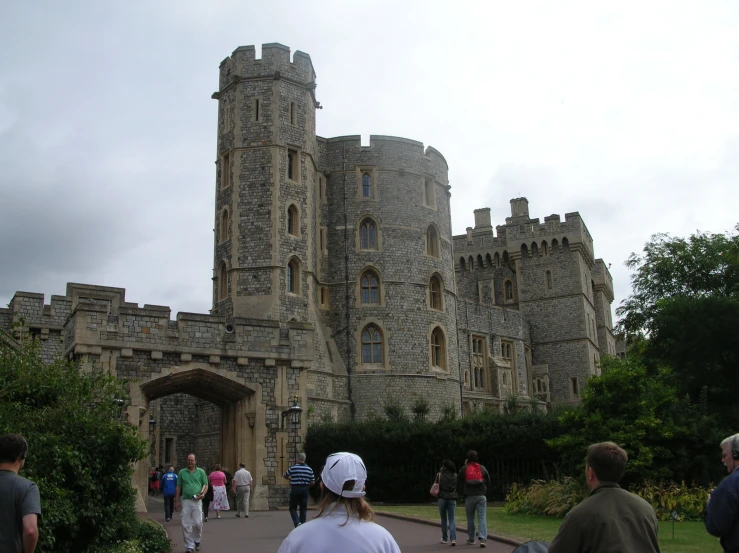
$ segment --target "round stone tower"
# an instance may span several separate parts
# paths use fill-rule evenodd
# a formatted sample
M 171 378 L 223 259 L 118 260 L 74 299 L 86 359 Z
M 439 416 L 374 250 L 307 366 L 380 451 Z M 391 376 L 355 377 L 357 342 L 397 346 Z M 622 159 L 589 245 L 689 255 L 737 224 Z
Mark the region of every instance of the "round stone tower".
M 447 163 L 439 152 L 416 141 L 395 137 L 371 136 L 369 146 L 362 146 L 359 136 L 318 140 L 327 177 L 327 249 L 325 280 L 330 291 L 329 325 L 349 375 L 349 391 L 359 420 L 374 412 L 380 415 L 386 402 L 396 400 L 410 413 L 415 404 L 427 402 L 430 408 L 429 416 L 435 420 L 447 405 L 458 410 L 460 398 L 450 212 Z

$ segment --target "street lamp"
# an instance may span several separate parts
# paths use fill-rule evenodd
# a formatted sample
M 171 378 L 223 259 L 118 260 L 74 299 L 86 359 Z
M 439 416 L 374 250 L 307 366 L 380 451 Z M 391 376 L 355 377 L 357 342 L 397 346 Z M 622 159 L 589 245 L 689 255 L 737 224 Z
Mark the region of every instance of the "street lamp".
M 300 422 L 300 417 L 303 409 L 298 403 L 298 396 L 294 394 L 293 401 L 293 405 L 287 409 L 282 412 L 282 428 L 285 429 L 285 421 L 286 417 L 290 416 L 290 422 L 297 424 Z
M 149 421 L 149 429 L 150 433 L 153 433 L 156 425 L 157 423 L 156 419 L 151 415 Z

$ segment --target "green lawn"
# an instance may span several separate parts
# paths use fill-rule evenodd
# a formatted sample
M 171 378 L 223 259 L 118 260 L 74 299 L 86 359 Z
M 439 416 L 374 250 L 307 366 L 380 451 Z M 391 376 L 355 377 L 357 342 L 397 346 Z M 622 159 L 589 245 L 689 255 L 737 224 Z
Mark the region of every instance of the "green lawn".
M 536 515 L 507 515 L 501 507 L 488 507 L 487 512 L 488 532 L 524 541 L 533 540 L 551 541 L 557 532 L 562 519 Z M 702 522 L 675 522 L 675 539 L 672 538 L 672 522 L 661 522 L 659 537 L 661 553 L 722 553 L 718 540 L 707 533 Z M 402 514 L 435 521 L 439 520 L 438 509 L 433 505 L 424 506 L 375 506 L 376 511 Z M 458 505 L 455 519 L 458 528 L 466 528 L 466 517 L 463 505 Z M 464 538 L 464 533 L 457 539 L 461 542 Z

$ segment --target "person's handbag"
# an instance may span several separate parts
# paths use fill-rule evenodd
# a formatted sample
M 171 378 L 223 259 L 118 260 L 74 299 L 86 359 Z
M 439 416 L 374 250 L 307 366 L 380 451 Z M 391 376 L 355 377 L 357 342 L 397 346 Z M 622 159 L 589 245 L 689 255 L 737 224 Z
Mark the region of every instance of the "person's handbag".
M 440 473 L 437 473 L 437 475 L 436 479 L 430 489 L 430 494 L 434 497 L 438 497 L 440 492 L 440 482 L 439 484 L 440 477 Z

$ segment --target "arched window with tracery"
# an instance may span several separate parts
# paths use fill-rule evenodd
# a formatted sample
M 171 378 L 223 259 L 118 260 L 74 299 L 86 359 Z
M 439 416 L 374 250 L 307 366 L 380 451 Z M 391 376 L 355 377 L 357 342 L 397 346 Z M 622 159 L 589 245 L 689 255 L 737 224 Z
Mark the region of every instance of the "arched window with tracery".
M 365 218 L 360 224 L 360 248 L 363 250 L 377 250 L 377 230 L 375 222 L 369 218 Z
M 377 275 L 374 271 L 369 270 L 363 273 L 360 280 L 361 290 L 361 303 L 367 305 L 379 304 L 379 279 Z
M 377 326 L 370 324 L 363 329 L 362 334 L 362 364 L 383 364 L 383 340 L 382 333 Z
M 431 337 L 431 351 L 432 365 L 437 368 L 446 369 L 447 365 L 446 360 L 446 343 L 443 331 L 440 327 L 436 327 L 432 332 Z

